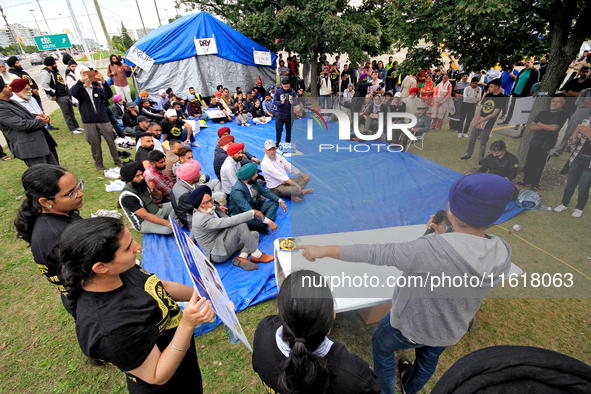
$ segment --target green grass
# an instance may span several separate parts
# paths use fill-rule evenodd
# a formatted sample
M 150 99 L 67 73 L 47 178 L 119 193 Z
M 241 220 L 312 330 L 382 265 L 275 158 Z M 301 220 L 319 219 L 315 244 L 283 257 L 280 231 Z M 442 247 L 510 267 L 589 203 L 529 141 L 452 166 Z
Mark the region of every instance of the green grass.
M 124 374 L 112 367 L 90 367 L 78 348 L 73 320 L 63 309 L 56 291 L 39 272 L 25 243 L 16 239 L 12 223 L 23 195 L 20 177 L 26 168 L 23 162 L 14 159 L 8 162 L 1 162 L 2 184 L 0 191 L 0 304 L 1 311 L 0 340 L 0 393 L 126 393 Z M 513 248 L 513 262 L 528 272 L 574 272 L 575 288 L 556 294 L 562 298 L 492 298 L 486 299 L 477 315 L 476 330 L 467 334 L 457 345 L 449 347 L 442 355 L 436 373 L 424 390 L 430 391 L 440 376 L 460 357 L 472 351 L 492 345 L 509 344 L 543 347 L 564 353 L 591 364 L 591 302 L 585 298 L 576 298 L 589 293 L 590 280 L 575 272 L 574 267 L 591 278 L 591 265 L 589 247 L 590 221 L 588 212 L 580 219 L 571 218 L 569 212 L 558 214 L 538 210 L 525 212 L 501 225 L 508 230 L 518 222 L 524 229 L 516 235 L 559 258 L 563 263 L 495 226 L 488 232 L 507 239 Z M 199 359 L 206 393 L 262 393 L 262 388 L 257 375 L 252 371 L 250 353 L 241 345 L 231 345 L 223 328 L 196 338 Z M 89 147 L 82 135 L 73 135 L 67 131 L 61 114 L 58 110 L 52 116 L 52 124 L 61 129 L 52 133 L 59 145 L 60 162 L 78 177 L 85 180 L 84 201 L 81 215 L 87 218 L 99 209 L 116 209 L 118 194 L 104 192 L 105 177 L 94 168 Z M 411 152 L 463 173 L 471 172 L 477 161 L 461 162 L 457 159 L 464 154 L 468 141 L 444 130 L 428 133 L 423 153 L 411 147 Z M 376 325 L 366 325 L 354 311 L 338 315 L 331 337 L 342 342 L 352 351 L 371 363 L 371 334 Z M 545 204 L 555 206 L 559 204 L 564 184 L 564 176 L 554 176 L 567 158 L 550 160 L 541 192 Z M 256 325 L 263 317 L 276 312 L 276 302 L 272 300 L 247 309 L 238 315 L 248 338 L 252 341 Z M 502 137 L 511 152 L 516 152 L 518 141 Z M 499 296 L 519 295 L 523 293 L 507 290 L 493 293 Z M 104 143 L 105 166 L 113 166 Z M 525 294 L 531 297 L 540 296 L 538 291 Z M 414 358 L 413 352 L 401 352 L 407 357 Z M 141 236 L 133 231 L 136 241 L 141 242 Z

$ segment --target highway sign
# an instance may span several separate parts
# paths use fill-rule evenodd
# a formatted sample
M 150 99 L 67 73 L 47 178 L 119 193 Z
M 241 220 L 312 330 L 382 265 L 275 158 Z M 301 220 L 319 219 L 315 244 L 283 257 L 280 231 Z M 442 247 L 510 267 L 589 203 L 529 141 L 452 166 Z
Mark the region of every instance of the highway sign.
M 56 35 L 33 36 L 34 39 L 39 50 L 43 51 L 46 50 L 51 50 L 65 48 L 69 48 L 72 46 L 67 34 L 55 34 Z

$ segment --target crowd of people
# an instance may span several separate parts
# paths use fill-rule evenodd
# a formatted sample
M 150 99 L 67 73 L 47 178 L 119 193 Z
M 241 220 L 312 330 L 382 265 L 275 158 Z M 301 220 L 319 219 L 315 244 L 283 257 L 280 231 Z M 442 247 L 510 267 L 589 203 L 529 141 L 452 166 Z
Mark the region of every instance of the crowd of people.
M 62 77 L 53 58 L 45 61 L 40 83 L 50 100 L 57 101 L 70 133 L 84 133 L 97 169 L 103 170 L 101 134 L 124 183 L 118 202 L 133 231 L 172 236 L 171 217 L 190 232 L 190 236 L 212 263 L 230 263 L 248 272 L 275 259 L 259 249 L 260 236 L 278 230 L 277 217 L 288 213 L 287 199 L 296 204 L 315 191 L 307 186 L 312 179 L 287 160 L 280 149 L 290 143 L 293 120 L 306 101 L 295 56 L 289 59 L 289 68 L 281 58 L 278 71 L 281 87 L 265 89 L 260 82 L 245 93 L 222 86 L 208 102 L 191 87 L 185 96 L 163 88 L 156 103 L 143 91 L 133 102 L 126 79 L 128 67 L 114 54 L 107 72 L 117 96 L 101 74 L 66 58 L 66 78 Z M 10 58 L 9 80 L 0 79 L 0 126 L 14 155 L 28 165 L 21 179 L 26 196 L 15 220 L 18 237 L 29 243 L 37 266 L 59 292 L 65 309 L 76 319 L 76 333 L 82 352 L 91 359 L 111 363 L 126 373 L 129 392 L 171 392 L 176 389 L 203 392 L 193 332 L 197 325 L 213 319 L 213 307 L 189 286 L 163 280 L 141 269 L 135 262 L 140 247 L 122 220 L 106 217 L 82 219 L 84 182 L 60 165 L 56 143 L 49 132 L 49 117 L 43 113 L 36 83 Z M 467 151 L 460 160 L 469 160 L 479 139 L 479 173 L 460 178 L 450 188 L 447 215 L 454 232 L 430 219 L 428 227 L 436 233 L 405 244 L 334 246 L 300 246 L 309 261 L 327 257 L 353 262 L 396 266 L 406 275 L 424 275 L 434 269 L 429 261 L 440 261 L 440 272 L 508 274 L 512 252 L 507 242 L 484 231 L 500 217 L 515 194 L 518 161 L 502 141 L 494 141 L 487 156 L 487 142 L 502 111 L 509 122 L 515 103 L 501 98 L 533 95 L 541 74 L 528 59 L 523 70 L 483 71 L 476 76 L 457 70 L 421 70 L 413 75 L 398 74 L 396 61 L 367 63 L 360 69 L 340 62 L 339 56 L 331 66 L 321 59 L 318 84 L 322 109 L 338 104 L 363 120 L 364 133 L 373 134 L 380 126 L 380 114 L 389 112 L 414 113 L 418 121 L 412 131 L 423 136 L 432 129 L 440 130 L 446 118 L 460 139 L 472 128 Z M 278 296 L 278 314 L 261 320 L 255 333 L 253 365 L 268 393 L 332 392 L 355 393 L 393 393 L 398 368 L 404 393 L 418 393 L 434 373 L 441 353 L 462 338 L 483 299 L 493 288 L 468 288 L 462 293 L 411 297 L 406 288 L 396 288 L 392 309 L 379 324 L 372 337 L 375 373 L 367 363 L 327 336 L 335 320 L 334 303 L 328 286 L 301 286 L 303 276 L 322 278 L 313 271 L 295 271 L 284 281 Z M 573 149 L 568 165 L 568 180 L 558 212 L 566 210 L 578 186 L 579 194 L 573 217 L 581 217 L 591 189 L 591 89 L 586 81 L 589 69 L 586 58 L 558 94 L 553 95 L 549 109 L 538 114 L 531 126 L 534 133 L 522 183 L 537 191 L 550 150 L 556 145 L 560 129 L 568 122 L 566 141 Z M 212 163 L 201 163 L 193 158 L 193 148 L 199 149 L 191 121 L 198 127 L 205 118 L 220 124 Z M 237 140 L 230 127 L 251 125 L 275 122 L 276 137 L 255 148 Z M 395 365 L 395 350 L 416 349 L 415 363 L 403 358 Z M 123 163 L 121 150 L 136 149 L 134 160 Z M 566 97 L 579 97 L 571 113 L 564 109 Z M 80 111 L 82 129 L 75 119 L 73 105 Z M 248 149 L 265 151 L 261 159 L 251 154 Z M 205 110 L 217 109 L 215 117 L 209 117 Z M 188 302 L 181 313 L 178 302 Z

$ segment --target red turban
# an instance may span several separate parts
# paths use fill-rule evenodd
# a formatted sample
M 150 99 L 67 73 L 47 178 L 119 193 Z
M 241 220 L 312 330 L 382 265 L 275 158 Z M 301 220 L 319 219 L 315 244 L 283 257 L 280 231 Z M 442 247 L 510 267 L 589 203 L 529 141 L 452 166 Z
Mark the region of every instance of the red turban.
M 411 94 L 416 93 L 418 96 L 419 90 L 419 89 L 415 87 L 414 87 L 409 90 L 409 94 Z
M 11 87 L 13 92 L 16 93 L 21 92 L 25 87 L 29 85 L 29 81 L 26 79 L 15 79 L 10 83 L 10 87 Z
M 217 135 L 218 133 L 218 138 L 221 138 L 223 134 L 227 133 L 225 132 L 229 133 L 231 132 L 229 128 L 227 127 L 222 127 L 218 130 Z
M 244 143 L 233 143 L 228 147 L 227 152 L 229 156 L 232 156 L 236 154 L 240 151 L 244 149 Z
M 234 136 L 228 135 L 226 135 L 219 139 L 218 143 L 220 147 L 222 147 L 230 143 L 234 142 Z

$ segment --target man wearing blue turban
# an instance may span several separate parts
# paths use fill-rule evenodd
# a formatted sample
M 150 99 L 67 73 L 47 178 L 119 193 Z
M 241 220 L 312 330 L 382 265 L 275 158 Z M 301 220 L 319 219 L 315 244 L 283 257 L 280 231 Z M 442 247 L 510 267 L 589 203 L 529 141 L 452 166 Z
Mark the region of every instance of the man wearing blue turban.
M 372 336 L 374 368 L 382 383 L 382 393 L 394 393 L 396 372 L 395 351 L 415 348 L 416 360 L 412 365 L 406 358 L 399 361 L 403 391 L 407 394 L 418 393 L 435 372 L 439 357 L 446 347 L 456 344 L 466 332 L 483 300 L 501 280 L 501 276 L 509 274 L 511 263 L 511 246 L 504 240 L 496 236 L 486 235 L 485 229 L 499 219 L 516 192 L 515 185 L 510 181 L 495 174 L 475 173 L 460 178 L 450 186 L 447 216 L 454 228 L 454 232 L 446 233 L 446 224 L 435 225 L 432 216 L 427 227 L 435 229 L 435 233 L 410 242 L 385 244 L 338 246 L 300 246 L 304 257 L 311 261 L 326 257 L 352 262 L 366 262 L 370 264 L 394 266 L 403 271 L 406 287 L 396 286 L 393 297 L 392 308 L 380 322 Z M 438 287 L 432 286 L 434 277 L 463 278 L 489 278 L 473 286 L 471 281 L 464 281 L 458 286 L 454 286 L 455 281 L 441 281 Z M 410 275 L 420 280 L 409 280 Z

